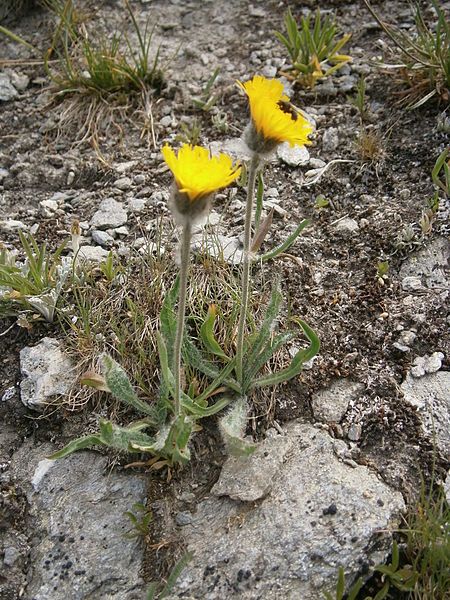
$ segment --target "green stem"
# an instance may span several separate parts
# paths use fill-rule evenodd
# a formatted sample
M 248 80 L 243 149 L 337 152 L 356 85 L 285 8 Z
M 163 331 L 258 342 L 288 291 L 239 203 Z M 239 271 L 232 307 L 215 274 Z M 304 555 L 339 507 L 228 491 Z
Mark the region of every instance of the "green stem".
M 249 168 L 245 221 L 244 236 L 243 270 L 242 273 L 242 296 L 237 338 L 236 363 L 236 373 L 239 384 L 242 386 L 243 382 L 243 364 L 244 342 L 246 318 L 248 309 L 249 293 L 250 267 L 251 263 L 250 256 L 251 234 L 252 213 L 256 176 L 259 160 L 259 155 L 254 152 Z
M 174 406 L 175 418 L 181 414 L 181 402 L 180 398 L 181 392 L 181 354 L 184 329 L 186 298 L 188 273 L 189 267 L 190 247 L 192 231 L 191 221 L 188 217 L 183 227 L 181 243 L 179 300 L 178 305 L 177 326 L 174 350 L 174 376 L 175 380 L 174 401 Z

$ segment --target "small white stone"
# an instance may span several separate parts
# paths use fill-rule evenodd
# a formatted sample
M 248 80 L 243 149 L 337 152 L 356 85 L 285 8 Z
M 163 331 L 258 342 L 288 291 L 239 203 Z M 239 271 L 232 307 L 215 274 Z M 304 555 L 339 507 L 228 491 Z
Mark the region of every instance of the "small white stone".
M 92 238 L 95 243 L 103 247 L 109 248 L 113 245 L 114 241 L 113 237 L 105 231 L 98 230 L 94 230 L 90 233 Z
M 18 93 L 15 87 L 11 83 L 10 79 L 6 73 L 0 73 L 0 101 L 5 101 L 3 102 L 9 101 L 17 97 Z
M 146 205 L 146 199 L 142 198 L 131 198 L 128 202 L 128 206 L 131 211 L 134 212 L 140 212 L 144 210 Z
M 404 291 L 417 291 L 423 289 L 421 278 L 416 276 L 406 276 L 408 277 L 404 277 L 401 284 Z
M 322 143 L 322 147 L 325 152 L 333 152 L 338 148 L 339 144 L 339 137 L 337 128 L 333 127 L 329 127 L 331 128 L 326 129 L 323 135 Z
M 26 225 L 21 221 L 16 220 L 12 219 L 8 219 L 6 220 L 0 220 L 0 230 L 7 231 L 15 231 L 19 229 L 23 230 L 27 229 L 27 225 Z
M 108 251 L 103 248 L 99 246 L 91 246 L 87 245 L 81 247 L 78 254 L 78 258 L 86 260 L 90 262 L 95 262 L 99 263 L 106 259 L 108 255 Z
M 122 226 L 114 229 L 115 234 L 119 235 L 120 236 L 125 236 L 129 235 L 129 231 L 127 227 L 126 226 Z
M 362 427 L 361 424 L 352 424 L 349 429 L 348 434 L 347 436 L 349 440 L 356 442 L 357 441 L 361 438 L 362 431 Z
M 353 219 L 349 217 L 344 217 L 346 218 L 341 219 L 336 223 L 335 227 L 336 231 L 340 233 L 349 235 L 354 233 L 359 230 L 359 226 L 357 222 Z
M 40 202 L 41 210 L 42 208 L 41 212 L 47 214 L 53 214 L 58 208 L 58 203 L 56 200 L 48 199 Z
M 285 141 L 285 143 L 279 145 L 277 150 L 277 154 L 278 158 L 287 164 L 291 166 L 296 166 L 305 165 L 309 163 L 310 157 L 308 150 L 304 146 L 294 145 L 292 148 L 289 143 Z
M 262 75 L 266 77 L 267 78 L 272 78 L 276 77 L 277 72 L 277 68 L 275 66 L 269 65 L 265 65 L 261 71 Z
M 435 352 L 429 357 L 425 357 L 425 369 L 426 373 L 432 373 L 436 372 L 440 370 L 442 366 L 442 362 L 444 358 L 444 354 L 441 352 Z
M 114 183 L 114 186 L 118 189 L 122 191 L 126 191 L 130 189 L 132 185 L 132 180 L 128 177 L 118 178 Z
M 100 204 L 98 209 L 92 217 L 91 222 L 92 227 L 98 229 L 106 229 L 110 227 L 119 227 L 127 222 L 127 214 L 121 202 L 118 202 L 112 198 L 105 198 Z
M 144 184 L 146 179 L 144 174 L 138 174 L 134 176 L 134 183 L 138 185 L 140 185 Z
M 168 127 L 171 125 L 172 121 L 172 117 L 170 115 L 166 115 L 168 116 L 164 116 L 160 121 L 160 124 L 164 127 Z

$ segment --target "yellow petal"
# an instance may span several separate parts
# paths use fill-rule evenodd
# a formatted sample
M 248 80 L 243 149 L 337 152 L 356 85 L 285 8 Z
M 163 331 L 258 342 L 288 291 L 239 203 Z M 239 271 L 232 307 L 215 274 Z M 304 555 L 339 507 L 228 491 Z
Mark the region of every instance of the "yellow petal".
M 191 202 L 227 186 L 239 177 L 241 168 L 233 164 L 231 157 L 222 153 L 217 156 L 212 156 L 206 148 L 184 144 L 176 155 L 173 149 L 167 145 L 163 147 L 162 152 L 165 162 L 171 170 L 179 190 L 187 194 Z

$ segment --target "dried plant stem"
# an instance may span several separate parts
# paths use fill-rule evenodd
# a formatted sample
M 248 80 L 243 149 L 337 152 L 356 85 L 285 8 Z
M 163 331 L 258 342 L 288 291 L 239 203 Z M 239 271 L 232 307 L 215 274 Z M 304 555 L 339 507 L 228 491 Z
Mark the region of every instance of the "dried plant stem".
M 183 227 L 181 243 L 180 264 L 180 276 L 179 295 L 176 336 L 174 350 L 174 377 L 175 381 L 174 400 L 174 409 L 176 418 L 181 414 L 181 403 L 180 399 L 181 391 L 181 356 L 184 327 L 186 302 L 187 284 L 189 266 L 191 235 L 192 237 L 192 225 L 190 219 L 187 219 Z
M 238 328 L 236 358 L 236 372 L 238 381 L 242 386 L 243 380 L 243 363 L 244 341 L 245 329 L 249 298 L 249 291 L 250 269 L 251 264 L 250 255 L 252 212 L 255 186 L 256 182 L 256 175 L 260 158 L 258 154 L 254 152 L 249 168 L 245 221 L 244 236 L 244 247 L 242 271 L 242 295 Z

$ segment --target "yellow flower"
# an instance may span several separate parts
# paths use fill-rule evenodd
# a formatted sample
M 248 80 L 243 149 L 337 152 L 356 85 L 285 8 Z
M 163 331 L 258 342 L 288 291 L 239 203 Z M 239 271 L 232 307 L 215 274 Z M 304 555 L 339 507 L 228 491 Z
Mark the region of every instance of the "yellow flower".
M 162 153 L 165 161 L 172 172 L 179 192 L 186 194 L 192 203 L 204 197 L 212 194 L 218 190 L 227 186 L 239 177 L 241 168 L 234 165 L 230 156 L 221 153 L 217 156 L 211 156 L 207 148 L 184 144 L 179 151 L 177 156 L 172 148 L 167 145 L 163 146 Z
M 289 97 L 284 94 L 284 87 L 280 80 L 272 79 L 267 79 L 261 76 L 256 76 L 251 80 L 245 83 L 238 82 L 239 86 L 244 90 L 248 97 L 249 102 L 253 128 L 247 135 L 247 142 L 250 148 L 256 152 L 268 152 L 282 142 L 289 142 L 290 146 L 311 144 L 307 137 L 312 133 L 313 128 L 309 122 L 289 104 Z

